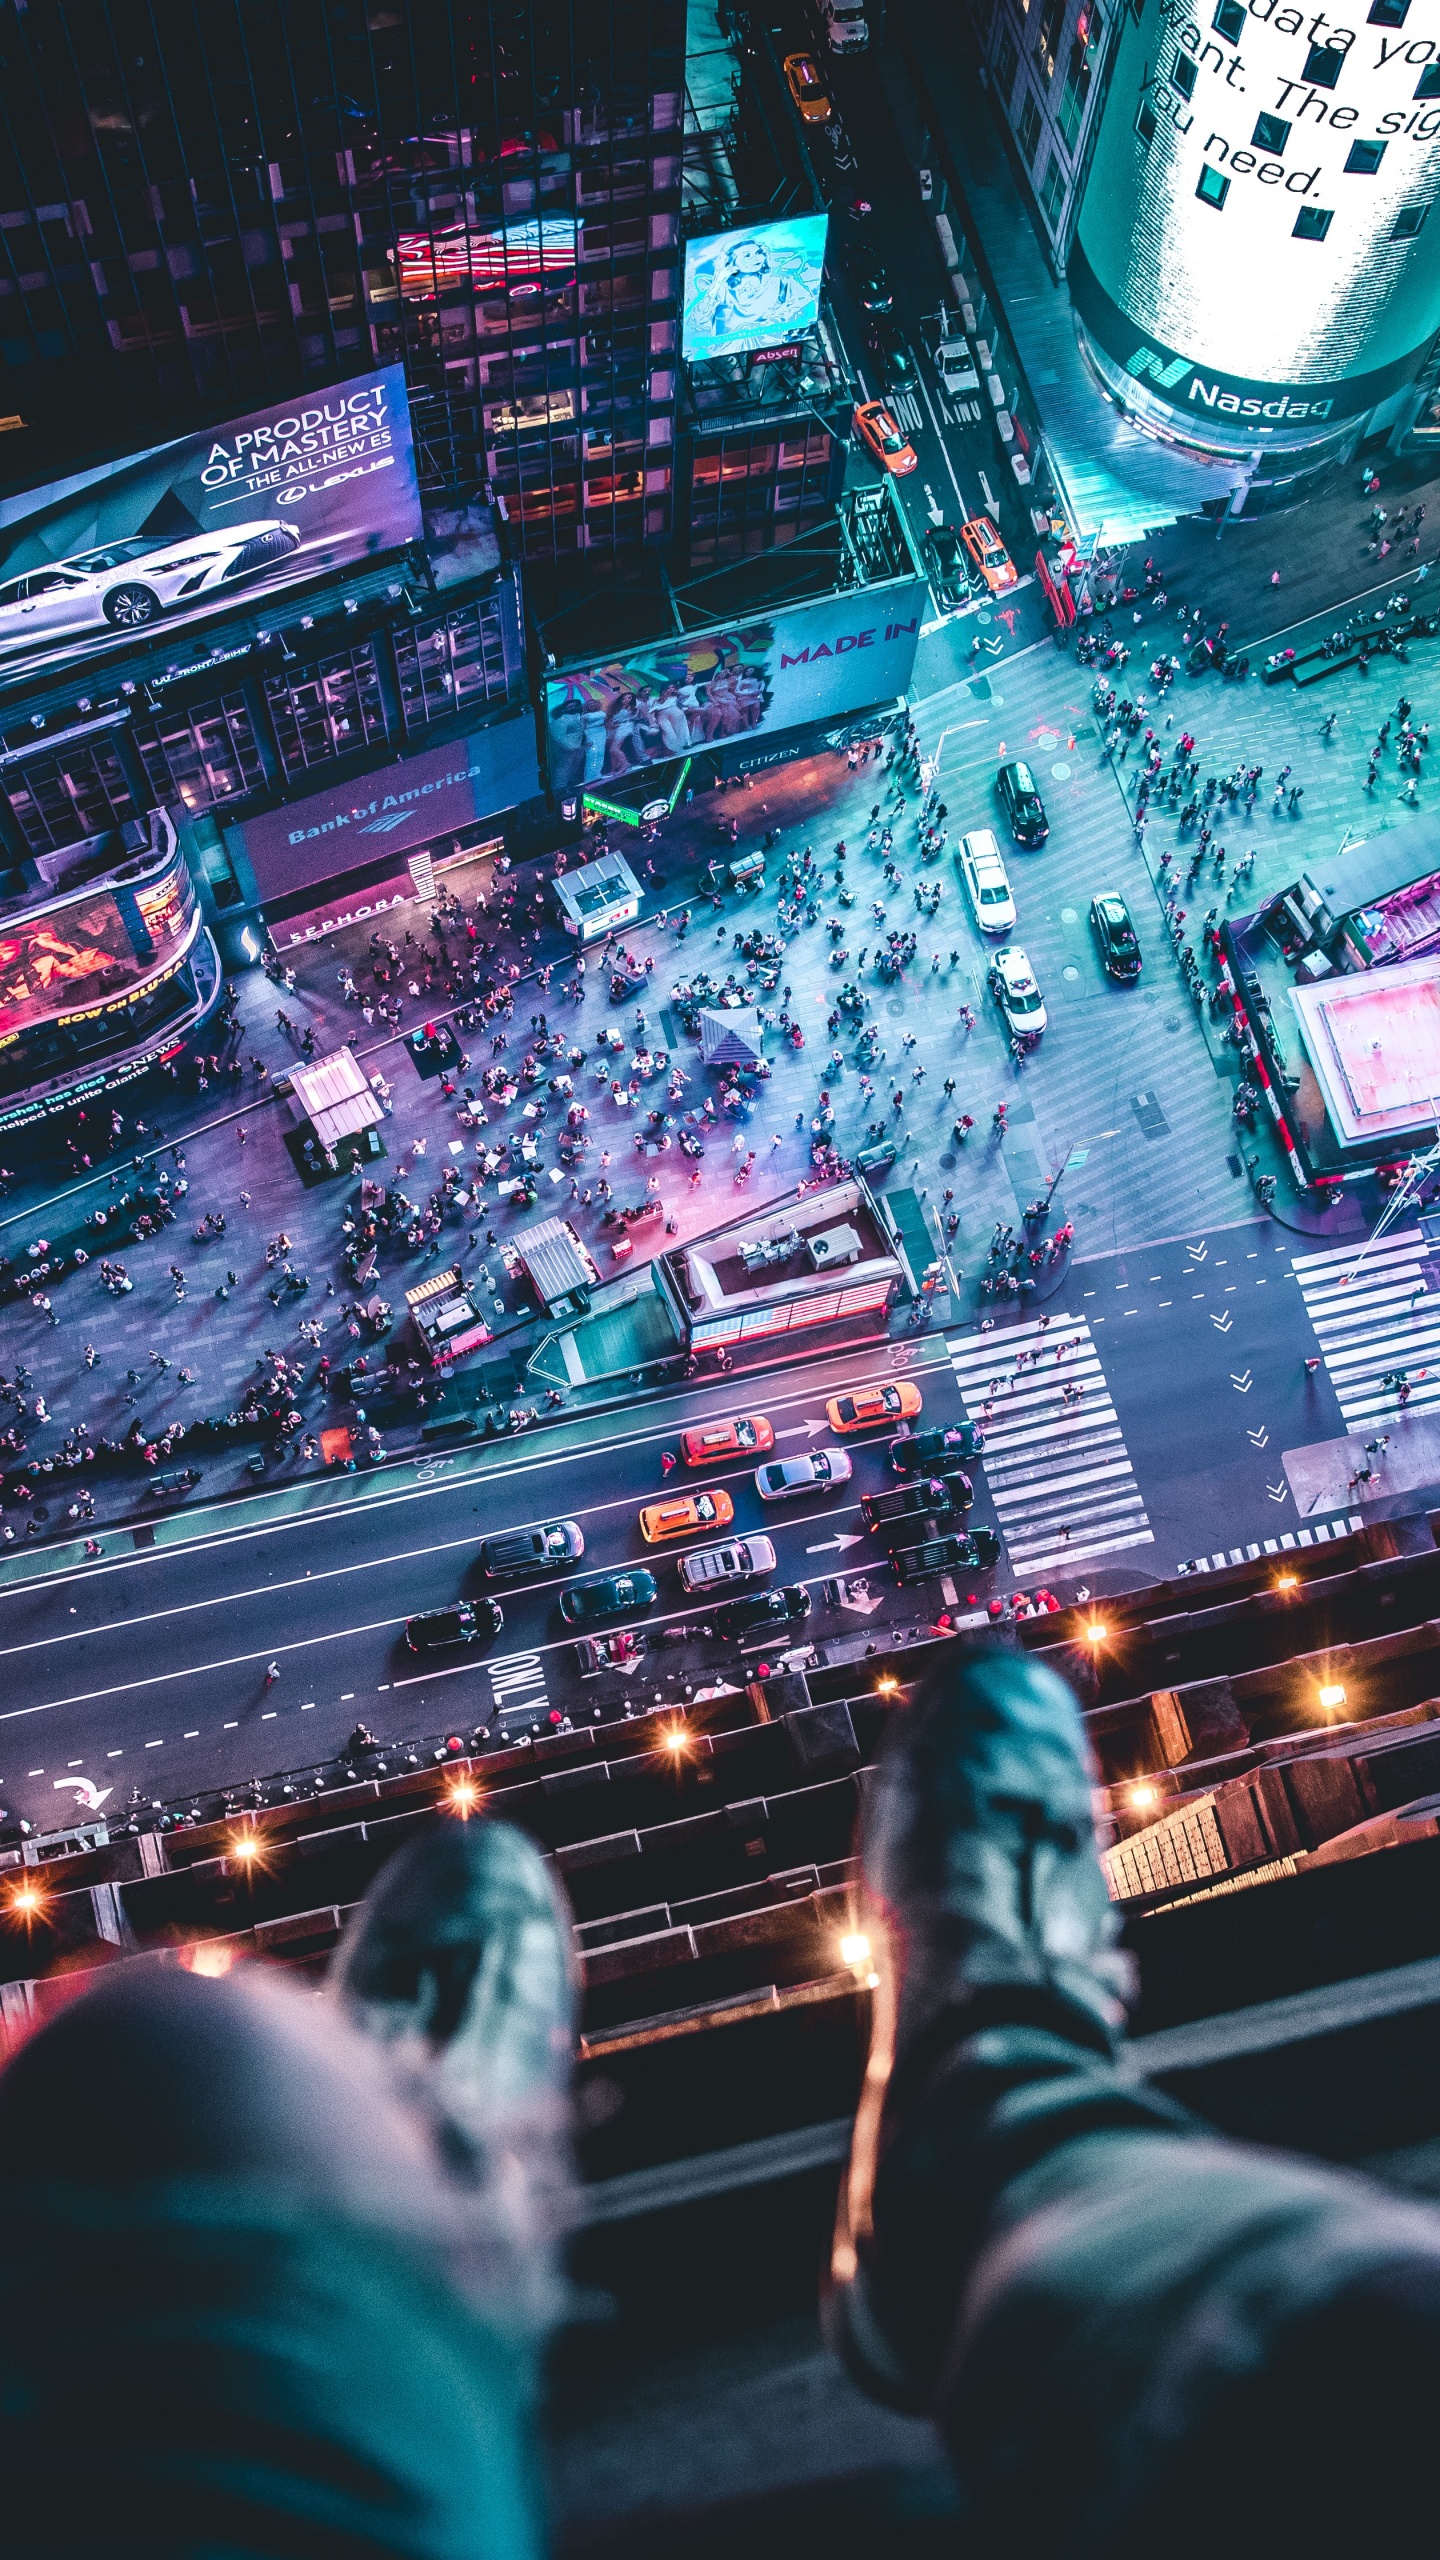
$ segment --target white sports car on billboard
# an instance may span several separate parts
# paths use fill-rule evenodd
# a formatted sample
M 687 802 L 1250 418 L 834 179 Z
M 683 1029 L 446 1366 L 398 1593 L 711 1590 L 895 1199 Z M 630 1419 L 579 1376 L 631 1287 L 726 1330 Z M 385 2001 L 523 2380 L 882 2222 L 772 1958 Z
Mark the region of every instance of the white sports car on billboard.
M 0 654 L 43 649 L 49 644 L 96 633 L 141 630 L 167 614 L 206 600 L 216 591 L 229 589 L 279 564 L 300 545 L 297 528 L 272 518 L 178 539 L 140 535 L 101 545 L 0 583 Z

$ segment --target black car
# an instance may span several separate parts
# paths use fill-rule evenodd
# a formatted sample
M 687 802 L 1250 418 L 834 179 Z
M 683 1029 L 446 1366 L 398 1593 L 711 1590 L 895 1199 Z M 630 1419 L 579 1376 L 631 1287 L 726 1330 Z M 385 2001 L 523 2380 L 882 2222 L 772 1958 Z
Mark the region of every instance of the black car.
M 740 1641 L 751 1635 L 803 1620 L 810 1613 L 811 1601 L 809 1592 L 800 1584 L 773 1588 L 724 1603 L 714 1611 L 710 1622 L 717 1636 L 729 1641 Z
M 478 1554 L 482 1569 L 489 1580 L 525 1572 L 553 1570 L 583 1557 L 585 1549 L 584 1535 L 576 1522 L 563 1519 L 505 1533 L 483 1540 Z
M 881 314 L 872 318 L 866 333 L 866 344 L 882 376 L 882 389 L 888 391 L 912 388 L 917 378 L 916 360 L 900 326 L 892 317 Z
M 461 1601 L 449 1608 L 423 1613 L 407 1621 L 405 1632 L 407 1646 L 413 1653 L 424 1653 L 491 1639 L 500 1633 L 503 1626 L 503 1613 L 498 1603 L 486 1598 L 473 1603 Z
M 893 310 L 894 296 L 883 266 L 874 256 L 866 255 L 859 261 L 856 271 L 856 288 L 863 308 L 869 314 L 888 314 Z
M 964 1534 L 942 1536 L 919 1545 L 895 1550 L 890 1559 L 895 1579 L 903 1586 L 926 1580 L 943 1572 L 973 1567 L 986 1568 L 998 1563 L 1001 1550 L 998 1534 L 983 1527 Z
M 1112 978 L 1124 982 L 1134 981 L 1141 974 L 1142 958 L 1137 936 L 1124 899 L 1115 891 L 1098 894 L 1091 902 L 1090 917 L 1103 967 Z
M 658 1595 L 658 1583 L 648 1570 L 637 1567 L 611 1573 L 591 1582 L 571 1585 L 560 1596 L 561 1615 L 570 1626 L 585 1627 L 652 1606 Z
M 932 1428 L 920 1433 L 903 1433 L 889 1443 L 890 1467 L 897 1475 L 908 1478 L 924 1473 L 947 1475 L 984 1450 L 984 1436 L 977 1425 L 967 1422 L 961 1425 Z
M 1002 764 L 997 771 L 996 786 L 1015 841 L 1028 848 L 1034 848 L 1046 840 L 1049 830 L 1043 803 L 1030 768 L 1023 761 L 1011 759 Z
M 904 1529 L 904 1523 L 927 1517 L 946 1520 L 954 1509 L 950 1489 L 944 1481 L 932 1478 L 921 1478 L 892 1491 L 862 1496 L 860 1508 L 866 1527 L 873 1531 L 899 1527 L 905 1535 L 913 1536 L 914 1532 Z
M 937 607 L 943 611 L 954 609 L 967 600 L 970 592 L 970 581 L 965 550 L 958 529 L 947 522 L 927 529 L 922 547 L 924 562 Z

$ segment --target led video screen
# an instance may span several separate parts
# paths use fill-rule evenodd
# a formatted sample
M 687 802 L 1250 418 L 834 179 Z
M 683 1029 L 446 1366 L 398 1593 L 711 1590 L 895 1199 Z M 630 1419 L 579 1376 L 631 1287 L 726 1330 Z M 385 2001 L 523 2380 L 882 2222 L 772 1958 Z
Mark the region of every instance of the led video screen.
M 63 906 L 0 924 L 0 1042 L 36 1024 L 124 1001 L 138 983 L 149 979 L 184 950 L 196 917 L 193 887 L 182 862 L 137 889 L 105 885 Z
M 814 325 L 818 315 L 829 216 L 823 213 L 762 224 L 686 242 L 683 296 L 682 353 L 691 364 L 756 352 L 797 337 Z

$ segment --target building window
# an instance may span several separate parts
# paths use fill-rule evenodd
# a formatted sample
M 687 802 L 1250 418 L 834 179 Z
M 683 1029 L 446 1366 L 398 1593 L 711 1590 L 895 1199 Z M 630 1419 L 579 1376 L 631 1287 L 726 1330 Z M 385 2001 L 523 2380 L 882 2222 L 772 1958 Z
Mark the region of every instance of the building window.
M 1440 60 L 1427 65 L 1422 72 L 1414 94 L 1416 102 L 1440 98 Z
M 1027 93 L 1017 128 L 1018 141 L 1028 163 L 1033 163 L 1041 132 L 1041 114 L 1033 94 Z
M 1390 235 L 1392 239 L 1410 239 L 1416 237 L 1423 227 L 1427 218 L 1429 206 L 1411 206 L 1401 208 Z
M 1068 0 L 1045 0 L 1035 55 L 1048 81 L 1053 77 L 1060 36 Z
M 1327 235 L 1333 219 L 1332 211 L 1308 207 L 1303 207 L 1300 212 L 1294 225 L 1292 236 L 1303 240 L 1323 241 Z
M 1180 49 L 1176 55 L 1169 75 L 1173 84 L 1187 100 L 1193 97 L 1198 75 L 1196 63 L 1188 53 Z
M 365 645 L 323 660 L 294 679 L 267 678 L 266 695 L 287 778 L 294 781 L 308 771 L 385 739 L 387 734 L 373 648 Z
M 1080 131 L 1103 32 L 1101 13 L 1094 0 L 1087 0 L 1077 20 L 1058 117 L 1061 133 L 1067 147 L 1073 154 Z
M 1013 35 L 1007 27 L 1002 34 L 995 65 L 995 81 L 1002 105 L 1008 105 L 1018 66 L 1018 54 Z
M 1404 26 L 1411 0 L 1373 0 L 1368 15 L 1368 23 L 1385 27 L 1396 28 Z
M 1283 154 L 1292 127 L 1289 121 L 1268 113 L 1262 113 L 1257 118 L 1252 137 L 1252 146 L 1273 157 Z
M 1060 210 L 1065 192 L 1065 171 L 1059 158 L 1051 152 L 1040 196 L 1041 205 L 1052 231 L 1058 228 Z
M 1387 147 L 1385 141 L 1357 141 L 1351 147 L 1345 163 L 1345 173 L 1350 174 L 1373 174 L 1379 169 Z
M 499 611 L 491 600 L 484 599 L 443 618 L 394 634 L 394 649 L 405 726 L 410 735 L 477 702 L 506 698 L 508 686 L 503 627 Z
M 1213 29 L 1229 42 L 1237 44 L 1245 27 L 1246 11 L 1242 0 L 1218 0 L 1211 22 Z
M 1135 130 L 1147 151 L 1157 131 L 1157 117 L 1148 97 L 1142 97 L 1135 119 Z
M 25 758 L 5 780 L 5 793 L 30 853 L 39 855 L 101 835 L 135 818 L 138 812 L 112 739 L 107 736 L 91 742 L 78 741 L 62 751 Z
M 264 789 L 266 777 L 248 705 L 243 695 L 238 692 L 176 710 L 164 710 L 151 721 L 138 721 L 132 734 L 157 804 L 181 803 L 188 811 L 198 812 Z
M 1200 179 L 1195 192 L 1199 199 L 1216 209 L 1223 208 L 1230 186 L 1230 179 L 1209 164 L 1205 164 L 1202 168 Z
M 1346 49 L 1311 43 L 1302 78 L 1311 85 L 1333 90 L 1336 86 L 1346 59 Z

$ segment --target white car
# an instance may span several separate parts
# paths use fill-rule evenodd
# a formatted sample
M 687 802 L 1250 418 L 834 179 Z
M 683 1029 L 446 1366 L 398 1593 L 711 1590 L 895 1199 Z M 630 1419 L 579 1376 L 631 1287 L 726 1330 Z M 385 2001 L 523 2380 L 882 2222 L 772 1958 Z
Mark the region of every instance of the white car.
M 1016 922 L 1016 908 L 1005 865 L 993 832 L 987 829 L 962 836 L 958 849 L 959 867 L 974 918 L 982 933 L 1009 933 Z
M 755 1471 L 755 1485 L 763 1501 L 778 1501 L 813 1492 L 830 1490 L 849 1481 L 853 1473 L 851 1458 L 847 1452 L 835 1446 L 826 1446 L 795 1457 L 768 1461 Z
M 278 520 L 258 520 L 184 538 L 137 535 L 96 547 L 0 583 L 0 653 L 13 653 L 94 633 L 135 631 L 214 593 L 232 589 L 290 556 L 302 539 L 296 527 Z
M 679 1559 L 678 1571 L 681 1584 L 687 1592 L 706 1592 L 719 1586 L 747 1581 L 775 1570 L 777 1557 L 772 1543 L 767 1537 L 757 1535 L 733 1541 L 723 1547 L 689 1551 Z
M 989 982 L 1007 1029 L 1014 1036 L 1027 1041 L 1037 1039 L 1047 1027 L 1047 1014 L 1027 955 L 1020 946 L 1009 945 L 996 953 L 989 972 Z

